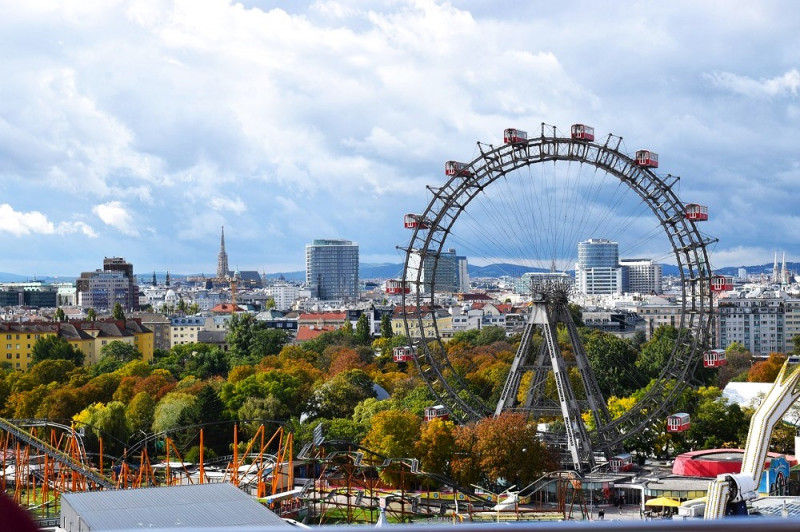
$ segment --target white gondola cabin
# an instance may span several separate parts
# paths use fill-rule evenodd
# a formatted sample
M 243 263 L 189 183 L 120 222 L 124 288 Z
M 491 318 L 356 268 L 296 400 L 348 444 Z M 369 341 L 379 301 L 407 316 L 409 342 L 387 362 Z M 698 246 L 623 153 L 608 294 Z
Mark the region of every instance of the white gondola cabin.
M 445 164 L 445 175 L 450 176 L 472 176 L 473 173 L 467 164 L 462 162 L 454 161 L 447 161 Z
M 733 290 L 733 278 L 729 276 L 719 275 L 713 275 L 710 281 L 710 288 L 712 292 L 720 292 L 729 291 Z
M 449 412 L 444 406 L 440 404 L 440 405 L 431 406 L 424 409 L 424 421 L 430 421 L 433 419 L 449 419 Z
M 595 137 L 593 127 L 581 124 L 575 124 L 571 126 L 571 139 L 590 141 L 594 141 Z
M 633 458 L 631 454 L 627 453 L 623 453 L 612 457 L 609 461 L 609 469 L 613 472 L 617 472 L 630 471 L 633 467 Z
M 525 142 L 529 139 L 526 131 L 524 131 L 512 128 L 508 128 L 504 130 L 504 143 L 508 144 L 521 143 Z
M 400 294 L 406 294 L 410 293 L 410 288 L 407 282 L 405 281 L 393 279 L 388 279 L 385 284 L 385 291 L 387 294 L 391 294 L 395 295 Z
M 716 368 L 726 365 L 725 349 L 714 349 L 704 352 L 704 367 L 709 368 Z
M 636 164 L 641 167 L 658 168 L 658 154 L 654 152 L 647 150 L 640 150 L 636 152 L 635 160 L 636 158 Z
M 404 214 L 404 227 L 407 229 L 428 229 L 429 225 L 425 219 L 421 216 L 416 214 Z
M 667 421 L 667 432 L 684 432 L 690 428 L 690 415 L 686 413 L 677 413 L 672 415 L 668 416 Z
M 686 206 L 685 217 L 690 220 L 699 221 L 708 221 L 708 207 L 703 205 L 695 204 L 687 204 Z
M 402 362 L 406 363 L 414 360 L 414 348 L 411 346 L 403 346 L 399 347 L 395 347 L 393 350 L 393 358 L 394 362 Z

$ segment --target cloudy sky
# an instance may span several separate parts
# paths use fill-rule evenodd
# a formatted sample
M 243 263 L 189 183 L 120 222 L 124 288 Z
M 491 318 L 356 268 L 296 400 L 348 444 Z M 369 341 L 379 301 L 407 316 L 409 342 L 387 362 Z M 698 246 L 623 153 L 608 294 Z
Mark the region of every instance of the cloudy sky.
M 275 2 L 269 1 L 1 1 L 0 13 L 0 271 L 31 275 L 73 275 L 100 267 L 104 256 L 124 256 L 138 272 L 214 273 L 222 225 L 232 267 L 270 272 L 304 269 L 304 245 L 316 238 L 344 238 L 359 242 L 362 262 L 401 262 L 396 246 L 409 241 L 402 227 L 403 213 L 423 211 L 428 201 L 425 186 L 443 182 L 443 161 L 473 159 L 477 141 L 498 143 L 504 128 L 512 126 L 535 131 L 543 121 L 566 130 L 577 121 L 595 126 L 598 135 L 619 134 L 630 152 L 644 146 L 660 153 L 661 171 L 681 176 L 679 195 L 683 200 L 708 204 L 712 217 L 703 231 L 720 239 L 711 256 L 714 267 L 770 262 L 776 251 L 800 261 L 800 31 L 800 12 L 793 1 L 566 2 L 424 1 Z

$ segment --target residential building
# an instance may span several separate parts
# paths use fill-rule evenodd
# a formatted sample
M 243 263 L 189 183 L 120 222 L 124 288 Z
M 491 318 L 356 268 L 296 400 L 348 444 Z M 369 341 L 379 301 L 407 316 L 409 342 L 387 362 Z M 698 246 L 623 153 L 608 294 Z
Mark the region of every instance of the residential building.
M 192 343 L 197 343 L 199 340 L 198 336 L 200 331 L 205 329 L 207 317 L 199 316 L 178 316 L 170 318 L 170 347 Z
M 437 337 L 437 331 L 448 331 L 453 329 L 453 322 L 452 315 L 444 309 L 425 306 L 419 308 L 410 306 L 403 308 L 402 306 L 398 306 L 394 309 L 391 322 L 394 335 L 406 335 L 413 340 L 420 339 L 424 333 L 425 338 L 429 340 Z M 409 330 L 406 332 L 405 325 L 404 314 L 408 324 Z
M 291 309 L 294 302 L 298 297 L 299 291 L 299 287 L 285 282 L 279 282 L 266 288 L 266 292 L 274 301 L 276 309 L 282 311 Z
M 142 360 L 149 362 L 153 360 L 153 333 L 137 319 L 117 320 L 105 320 L 64 322 L 10 322 L 0 323 L 0 361 L 10 364 L 13 369 L 28 370 L 32 364 L 32 352 L 34 344 L 41 338 L 55 335 L 65 338 L 69 343 L 83 352 L 85 357 L 84 365 L 89 366 L 96 364 L 102 355 L 102 348 L 112 342 L 117 341 L 134 346 L 142 355 Z
M 792 304 L 789 308 L 792 321 L 796 320 L 796 302 L 781 292 L 765 291 L 757 291 L 749 294 L 739 293 L 719 300 L 718 305 L 719 335 L 719 347 L 724 349 L 734 342 L 740 343 L 755 356 L 768 356 L 771 352 L 783 353 L 787 351 L 785 324 L 787 305 Z M 791 352 L 791 343 L 788 348 Z
M 663 325 L 667 325 L 679 328 L 683 310 L 681 305 L 662 297 L 657 296 L 653 296 L 648 298 L 640 304 L 633 306 L 634 312 L 644 320 L 645 333 L 646 339 L 650 339 L 657 328 Z
M 578 261 L 576 265 L 576 283 L 578 291 L 586 295 L 605 294 L 617 294 L 622 292 L 624 287 L 623 270 L 619 265 L 618 243 L 605 239 L 591 239 L 578 243 Z
M 359 283 L 359 251 L 358 244 L 347 240 L 318 239 L 306 245 L 306 284 L 310 287 L 311 297 L 324 301 L 340 299 L 351 302 L 357 301 L 359 297 L 358 289 Z

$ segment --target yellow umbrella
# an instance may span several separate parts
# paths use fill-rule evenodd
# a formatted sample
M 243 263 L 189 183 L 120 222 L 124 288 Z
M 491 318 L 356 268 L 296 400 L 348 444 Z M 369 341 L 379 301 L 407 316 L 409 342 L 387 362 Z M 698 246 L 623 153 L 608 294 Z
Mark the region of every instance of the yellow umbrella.
M 645 506 L 662 507 L 680 507 L 680 501 L 667 497 L 659 497 L 646 501 Z

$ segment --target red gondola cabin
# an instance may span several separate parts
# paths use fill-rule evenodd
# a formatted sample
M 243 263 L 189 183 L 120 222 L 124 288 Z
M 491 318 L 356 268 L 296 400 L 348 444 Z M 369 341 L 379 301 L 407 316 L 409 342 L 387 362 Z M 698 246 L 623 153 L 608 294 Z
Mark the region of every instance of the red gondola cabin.
M 447 420 L 445 419 L 449 419 L 449 413 L 446 408 L 442 405 L 437 405 L 433 406 L 427 407 L 424 410 L 424 421 L 430 421 L 437 418 Z
M 447 161 L 445 165 L 445 175 L 450 176 L 472 176 L 473 174 L 469 166 L 465 163 L 454 161 Z
M 668 416 L 667 421 L 667 432 L 684 432 L 690 428 L 690 418 L 689 414 L 685 413 L 679 413 Z
M 640 150 L 636 152 L 635 160 L 636 158 L 636 164 L 641 167 L 658 168 L 658 154 L 647 150 Z
M 407 229 L 428 229 L 429 225 L 420 215 L 414 214 L 405 214 L 404 217 L 404 227 Z
M 685 217 L 690 220 L 699 221 L 708 221 L 708 207 L 703 205 L 695 204 L 687 204 L 686 206 Z
M 404 293 L 406 294 L 410 293 L 410 288 L 406 281 L 391 279 L 386 281 L 385 286 L 385 291 L 387 294 L 391 294 L 395 295 Z
M 595 137 L 593 127 L 580 124 L 575 124 L 571 126 L 571 139 L 590 141 L 594 141 Z
M 609 460 L 609 469 L 613 472 L 617 472 L 630 471 L 633 467 L 633 459 L 632 455 L 628 453 L 618 455 L 614 456 Z
M 402 362 L 406 363 L 414 360 L 414 348 L 410 346 L 403 346 L 399 347 L 395 347 L 393 350 L 393 358 L 394 362 Z
M 704 353 L 704 367 L 709 368 L 716 368 L 726 365 L 725 349 L 715 349 L 713 350 L 709 350 Z
M 528 139 L 527 132 L 521 130 L 510 128 L 504 129 L 504 143 L 510 144 L 526 142 Z
M 733 278 L 728 276 L 720 275 L 716 275 L 711 277 L 710 284 L 710 288 L 712 292 L 720 292 L 729 291 L 733 290 Z

